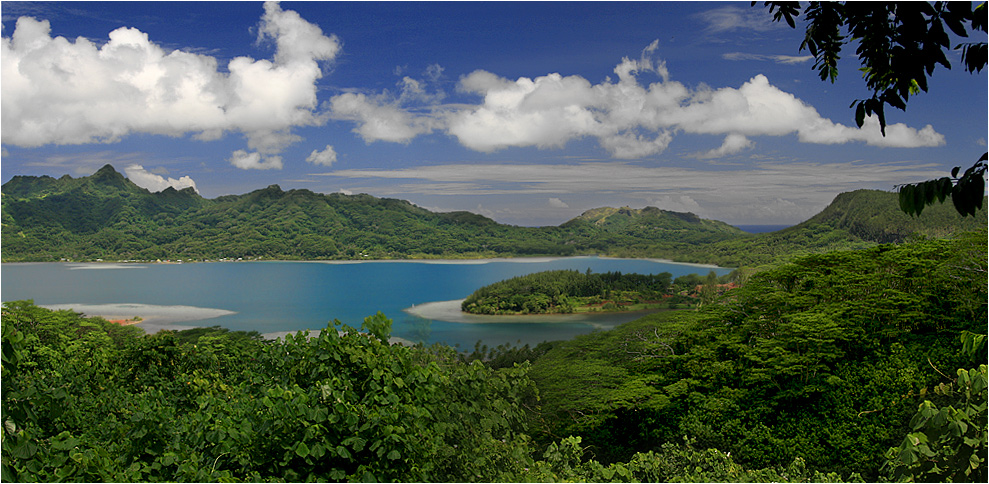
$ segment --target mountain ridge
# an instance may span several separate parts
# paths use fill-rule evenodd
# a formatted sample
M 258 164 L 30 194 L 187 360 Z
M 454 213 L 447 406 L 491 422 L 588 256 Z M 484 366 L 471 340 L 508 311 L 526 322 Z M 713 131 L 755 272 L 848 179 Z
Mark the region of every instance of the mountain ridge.
M 597 227 L 578 221 L 560 227 L 520 227 L 501 224 L 484 216 L 463 211 L 435 213 L 403 200 L 366 195 L 320 194 L 304 189 L 283 190 L 277 183 L 240 195 L 226 195 L 207 200 L 191 189 L 151 192 L 134 184 L 107 164 L 88 178 L 16 177 L 2 186 L 3 261 L 70 260 L 125 260 L 255 258 L 278 259 L 333 259 L 528 256 L 596 254 L 636 244 L 644 246 L 670 235 L 686 233 L 688 239 L 710 241 L 733 237 L 738 229 L 719 223 L 683 222 L 695 216 L 670 216 L 666 222 L 615 219 Z M 655 215 L 658 209 L 644 213 Z
M 960 217 L 947 205 L 930 207 L 920 219 L 899 212 L 894 193 L 864 190 L 840 194 L 825 210 L 798 225 L 766 234 L 748 234 L 724 222 L 701 218 L 690 212 L 672 212 L 656 208 L 602 207 L 589 210 L 559 226 L 525 227 L 507 225 L 469 211 L 432 212 L 404 200 L 367 195 L 321 194 L 305 189 L 283 190 L 277 183 L 240 195 L 225 195 L 207 200 L 191 188 L 153 192 L 138 186 L 107 164 L 92 175 L 82 177 L 16 176 L 2 186 L 3 261 L 207 259 L 400 259 L 596 255 L 667 258 L 675 261 L 713 263 L 725 266 L 758 265 L 785 258 L 789 253 L 860 247 L 905 240 L 912 233 L 943 237 L 961 230 L 978 230 L 977 221 Z

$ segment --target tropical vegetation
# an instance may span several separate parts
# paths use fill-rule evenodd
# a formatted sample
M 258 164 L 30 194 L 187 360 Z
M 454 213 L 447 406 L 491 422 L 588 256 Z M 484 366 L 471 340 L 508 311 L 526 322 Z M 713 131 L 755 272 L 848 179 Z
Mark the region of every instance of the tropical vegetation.
M 656 313 L 610 331 L 559 343 L 534 361 L 530 374 L 541 394 L 540 428 L 547 440 L 563 435 L 580 436 L 590 455 L 607 462 L 622 461 L 639 451 L 688 437 L 700 448 L 718 448 L 752 469 L 802 458 L 809 468 L 847 476 L 855 471 L 868 481 L 894 477 L 882 471 L 917 464 L 909 459 L 924 459 L 926 467 L 947 476 L 945 455 L 932 456 L 934 446 L 892 456 L 886 451 L 901 444 L 907 434 L 926 442 L 951 436 L 956 445 L 940 445 L 969 462 L 965 479 L 985 476 L 985 404 L 985 346 L 969 352 L 960 351 L 959 334 L 986 333 L 986 236 L 983 232 L 953 241 L 937 240 L 809 256 L 751 276 L 743 287 L 729 292 L 725 298 L 700 310 Z M 954 419 L 963 422 L 951 428 L 946 416 L 938 417 L 939 432 L 924 438 L 915 412 L 925 399 L 937 407 L 952 401 Z M 927 390 L 949 381 L 944 375 L 953 375 L 963 367 L 974 389 L 951 397 Z M 933 422 L 935 411 L 927 409 L 922 419 Z
M 802 257 L 748 277 L 745 285 L 695 310 L 658 313 L 609 331 L 529 348 L 481 348 L 467 355 L 447 347 L 389 344 L 390 321 L 381 313 L 367 318 L 360 330 L 331 322 L 318 336 L 292 335 L 271 342 L 257 335 L 212 328 L 144 335 L 140 330 L 67 311 L 49 311 L 22 300 L 3 304 L 2 479 L 34 481 L 300 481 L 304 480 L 694 482 L 890 480 L 986 481 L 986 283 L 986 231 L 951 239 L 934 239 Z
M 642 309 L 655 306 L 669 296 L 672 274 L 666 272 L 654 275 L 626 274 L 620 272 L 592 273 L 589 268 L 586 273 L 574 270 L 547 271 L 516 277 L 479 288 L 462 302 L 463 311 L 476 314 L 530 314 L 569 313 L 597 310 Z

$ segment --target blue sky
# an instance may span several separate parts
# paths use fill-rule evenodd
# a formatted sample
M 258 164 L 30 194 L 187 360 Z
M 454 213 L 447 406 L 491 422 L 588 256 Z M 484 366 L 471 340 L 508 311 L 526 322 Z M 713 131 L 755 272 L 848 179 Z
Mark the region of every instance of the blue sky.
M 107 162 L 153 192 L 168 186 L 194 186 L 205 197 L 245 193 L 268 185 L 406 199 L 433 211 L 468 210 L 517 225 L 556 225 L 598 206 L 655 206 L 738 224 L 793 224 L 811 217 L 841 192 L 862 188 L 892 189 L 894 185 L 943 176 L 954 166 L 968 167 L 987 149 L 987 75 L 962 72 L 958 52 L 949 54 L 954 70 L 937 69 L 928 92 L 912 97 L 907 111 L 887 110 L 887 137 L 880 136 L 877 122 L 856 129 L 851 102 L 868 97 L 852 48 L 845 48 L 836 84 L 820 81 L 807 51 L 798 51 L 803 30 L 772 22 L 768 11 L 745 2 L 407 3 L 282 2 L 3 2 L 2 78 L 0 84 L 3 182 L 16 175 L 87 176 Z

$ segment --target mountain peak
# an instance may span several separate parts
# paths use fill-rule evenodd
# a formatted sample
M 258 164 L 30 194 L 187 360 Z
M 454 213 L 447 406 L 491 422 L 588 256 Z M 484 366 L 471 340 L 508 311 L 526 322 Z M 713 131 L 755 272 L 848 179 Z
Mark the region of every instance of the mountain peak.
M 115 170 L 110 164 L 106 164 L 92 175 L 90 179 L 97 182 L 119 185 L 124 183 L 128 180 L 124 176 Z
M 104 176 L 116 174 L 120 174 L 110 164 L 106 164 L 95 172 L 93 176 Z

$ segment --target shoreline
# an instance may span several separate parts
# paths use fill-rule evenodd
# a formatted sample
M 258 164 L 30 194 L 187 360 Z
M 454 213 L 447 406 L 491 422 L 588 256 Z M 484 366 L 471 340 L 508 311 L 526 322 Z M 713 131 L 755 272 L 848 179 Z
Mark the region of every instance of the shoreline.
M 519 257 L 464 258 L 460 259 L 440 258 L 376 259 L 324 260 L 289 259 L 215 260 L 149 261 L 128 260 L 120 261 L 22 261 L 1 262 L 3 264 L 56 264 L 75 265 L 71 270 L 102 269 L 128 269 L 145 268 L 150 265 L 168 265 L 210 263 L 259 263 L 280 262 L 334 264 L 391 263 L 457 264 L 468 265 L 476 265 L 500 262 L 525 263 L 541 263 L 571 259 L 597 259 L 642 261 L 714 269 L 734 269 L 730 267 L 724 267 L 713 264 L 689 262 L 680 262 L 667 259 L 647 257 L 638 258 L 634 257 L 616 257 L 601 255 L 584 255 L 582 256 L 547 256 Z

